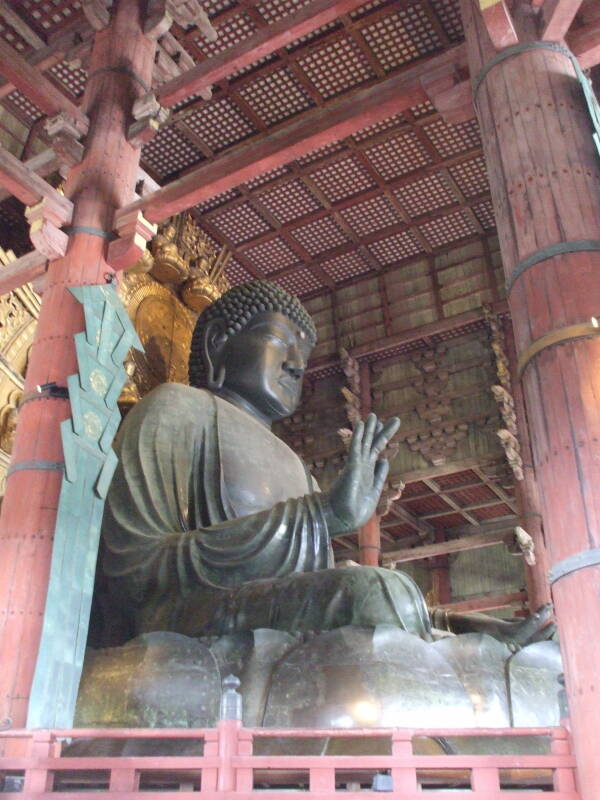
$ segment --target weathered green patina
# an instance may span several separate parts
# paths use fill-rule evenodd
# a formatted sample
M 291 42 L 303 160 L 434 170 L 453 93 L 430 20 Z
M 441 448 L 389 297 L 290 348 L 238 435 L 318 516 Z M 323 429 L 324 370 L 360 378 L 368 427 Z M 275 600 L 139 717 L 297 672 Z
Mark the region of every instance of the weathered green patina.
M 116 402 L 127 377 L 122 363 L 130 347 L 143 348 L 113 285 L 72 287 L 70 291 L 83 306 L 86 331 L 74 336 L 79 372 L 67 378 L 72 417 L 61 424 L 61 432 L 64 456 L 64 472 L 58 508 L 49 584 L 40 645 L 29 706 L 28 727 L 71 727 L 86 644 L 101 523 L 105 498 L 118 460 L 111 445 L 121 418 Z

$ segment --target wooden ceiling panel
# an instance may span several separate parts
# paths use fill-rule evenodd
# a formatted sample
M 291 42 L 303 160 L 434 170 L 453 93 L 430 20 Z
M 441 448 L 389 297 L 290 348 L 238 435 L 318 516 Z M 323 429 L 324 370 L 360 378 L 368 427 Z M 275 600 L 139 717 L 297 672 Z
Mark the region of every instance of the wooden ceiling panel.
M 240 108 L 228 97 L 221 97 L 214 102 L 205 104 L 186 116 L 185 123 L 195 134 L 201 138 L 214 153 L 218 153 L 258 132 L 257 128 L 251 123 Z
M 446 35 L 451 42 L 458 42 L 464 40 L 464 34 L 460 10 L 460 4 L 459 0 L 431 0 L 431 7 L 438 18 L 443 28 Z
M 423 130 L 443 159 L 481 147 L 480 131 L 476 121 L 472 120 L 456 125 L 449 125 L 439 116 L 433 121 L 423 125 Z
M 292 265 L 297 264 L 299 260 L 297 255 L 280 237 L 276 237 L 250 248 L 244 251 L 245 257 L 264 274 L 268 276 L 275 272 L 278 272 Z
M 165 180 L 171 175 L 201 162 L 205 157 L 201 152 L 187 137 L 172 126 L 167 126 L 162 128 L 154 138 L 144 146 L 143 151 L 144 163 L 148 165 L 156 175 Z
M 483 194 L 489 194 L 489 184 L 483 155 L 478 155 L 473 159 L 468 161 L 464 161 L 449 168 L 450 175 L 466 198 L 479 196 Z
M 43 112 L 20 92 L 15 90 L 7 96 L 3 102 L 4 106 L 19 119 L 29 126 L 40 120 L 44 116 Z
M 316 255 L 330 250 L 341 244 L 347 244 L 349 241 L 345 233 L 341 228 L 331 217 L 327 216 L 293 229 L 292 233 L 295 240 L 311 255 Z
M 365 190 L 375 186 L 375 182 L 365 168 L 355 156 L 351 155 L 334 162 L 324 167 L 318 168 L 310 173 L 310 177 L 317 187 L 325 196 L 328 201 L 332 203 L 354 196 Z
M 412 3 L 406 8 L 400 8 L 395 12 L 361 28 L 362 35 L 383 68 L 387 72 L 423 56 L 441 49 L 442 43 L 425 11 L 419 3 Z
M 403 231 L 381 239 L 369 245 L 369 250 L 372 254 L 382 266 L 386 266 L 399 262 L 423 252 L 423 248 L 415 238 L 411 231 Z
M 57 83 L 59 87 L 66 91 L 67 95 L 73 100 L 80 98 L 83 94 L 86 85 L 87 75 L 85 70 L 73 63 L 66 60 L 62 60 L 49 69 L 46 74 Z
M 359 252 L 353 252 L 344 254 L 324 262 L 321 265 L 325 272 L 337 283 L 359 276 L 371 271 L 372 267 Z
M 297 295 L 302 295 L 315 290 L 324 288 L 323 283 L 308 269 L 302 268 L 279 278 L 277 282 L 285 289 L 290 292 Z
M 298 59 L 297 63 L 317 90 L 323 99 L 329 99 L 349 89 L 360 85 L 366 81 L 376 77 L 367 59 L 351 36 L 346 35 L 333 41 L 312 49 Z
M 432 163 L 432 158 L 418 139 L 414 132 L 407 132 L 387 139 L 365 150 L 365 155 L 369 162 L 383 179 L 388 181 L 413 172 Z
M 220 232 L 235 246 L 252 239 L 259 234 L 272 230 L 271 226 L 264 219 L 247 201 L 239 204 L 220 213 L 212 214 L 210 223 Z
M 253 112 L 258 116 L 264 125 L 274 125 L 314 106 L 314 103 L 306 90 L 293 74 L 288 67 L 284 66 L 278 69 L 259 76 L 253 81 L 240 88 L 239 95 Z
M 264 191 L 258 196 L 261 204 L 283 224 L 300 218 L 314 211 L 320 210 L 322 207 L 313 195 L 299 179 L 293 178 L 291 180 Z
M 455 204 L 457 198 L 450 190 L 442 175 L 433 173 L 424 176 L 411 183 L 406 183 L 394 191 L 395 196 L 410 217 L 418 217 L 444 207 Z
M 420 225 L 419 229 L 433 248 L 448 246 L 447 245 L 476 233 L 475 228 L 470 218 L 461 210 L 457 210 L 447 215 L 439 217 L 427 223 Z

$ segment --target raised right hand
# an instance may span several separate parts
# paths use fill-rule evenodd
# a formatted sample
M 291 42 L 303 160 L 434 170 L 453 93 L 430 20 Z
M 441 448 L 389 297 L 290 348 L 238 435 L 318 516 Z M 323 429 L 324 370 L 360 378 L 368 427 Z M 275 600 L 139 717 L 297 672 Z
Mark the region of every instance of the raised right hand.
M 326 514 L 330 536 L 355 530 L 365 524 L 375 512 L 389 469 L 388 459 L 380 459 L 379 456 L 398 429 L 401 421 L 395 416 L 382 425 L 374 414 L 369 414 L 365 422 L 359 422 L 354 431 L 346 464 L 326 497 Z

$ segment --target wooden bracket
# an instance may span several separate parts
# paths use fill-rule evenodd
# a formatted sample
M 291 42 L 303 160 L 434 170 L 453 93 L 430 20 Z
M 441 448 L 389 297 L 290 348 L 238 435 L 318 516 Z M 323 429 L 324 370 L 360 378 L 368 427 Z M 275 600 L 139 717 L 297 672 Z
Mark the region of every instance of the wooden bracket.
M 458 124 L 474 118 L 475 114 L 470 83 L 468 79 L 462 80 L 455 65 L 449 64 L 438 69 L 430 71 L 423 75 L 420 82 L 430 101 L 446 122 L 450 124 Z
M 167 33 L 173 22 L 173 18 L 168 9 L 168 0 L 149 0 L 147 7 L 147 12 L 144 30 L 145 35 L 152 40 L 157 40 Z
M 161 85 L 187 73 L 195 67 L 195 62 L 171 33 L 167 32 L 162 37 L 157 47 L 155 61 L 153 69 L 153 85 Z M 212 89 L 210 85 L 201 88 L 198 92 L 203 99 L 208 100 L 212 97 Z
M 110 16 L 109 9 L 112 5 L 112 0 L 81 0 L 82 10 L 88 22 L 94 30 L 99 31 L 105 28 L 108 24 L 110 20 Z
M 137 99 L 133 105 L 132 112 L 133 116 L 136 121 L 129 126 L 127 137 L 130 144 L 136 148 L 140 148 L 154 137 L 158 131 L 160 126 L 168 119 L 170 111 L 160 106 L 154 94 L 149 93 Z
M 69 200 L 67 206 L 59 200 L 67 200 L 57 193 L 56 198 L 52 196 L 45 196 L 40 202 L 25 209 L 25 214 L 30 226 L 30 238 L 36 250 L 49 260 L 54 260 L 63 256 L 66 252 L 68 241 L 68 235 L 62 231 L 60 227 L 71 222 L 73 207 Z
M 187 29 L 193 25 L 197 26 L 202 35 L 210 42 L 215 41 L 218 36 L 217 32 L 211 23 L 199 0 L 167 0 L 167 11 L 182 28 Z
M 75 119 L 65 112 L 60 112 L 59 114 L 47 120 L 44 126 L 52 142 L 52 147 L 59 163 L 61 173 L 64 177 L 69 169 L 82 161 L 84 154 L 84 145 L 79 141 L 83 132 Z
M 147 221 L 140 211 L 129 211 L 123 214 L 119 211 L 115 212 L 114 226 L 120 237 L 109 244 L 106 261 L 116 271 L 124 270 L 134 265 L 142 256 L 146 248 L 146 242 L 150 240 L 156 235 L 157 226 Z
M 518 38 L 510 12 L 506 4 L 506 0 L 479 0 L 479 4 L 486 27 L 491 40 L 496 50 L 501 50 L 514 45 L 518 44 Z

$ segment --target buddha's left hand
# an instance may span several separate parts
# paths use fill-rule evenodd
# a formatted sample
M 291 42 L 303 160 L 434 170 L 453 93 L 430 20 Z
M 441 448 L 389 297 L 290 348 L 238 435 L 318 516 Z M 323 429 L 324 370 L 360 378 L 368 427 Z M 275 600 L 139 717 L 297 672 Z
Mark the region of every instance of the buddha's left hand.
M 324 495 L 327 522 L 330 535 L 353 531 L 365 524 L 375 512 L 389 469 L 388 460 L 378 458 L 400 426 L 400 420 L 394 416 L 384 424 L 380 423 L 374 414 L 369 414 L 364 423 L 359 421 L 354 431 L 346 464 L 329 492 Z

